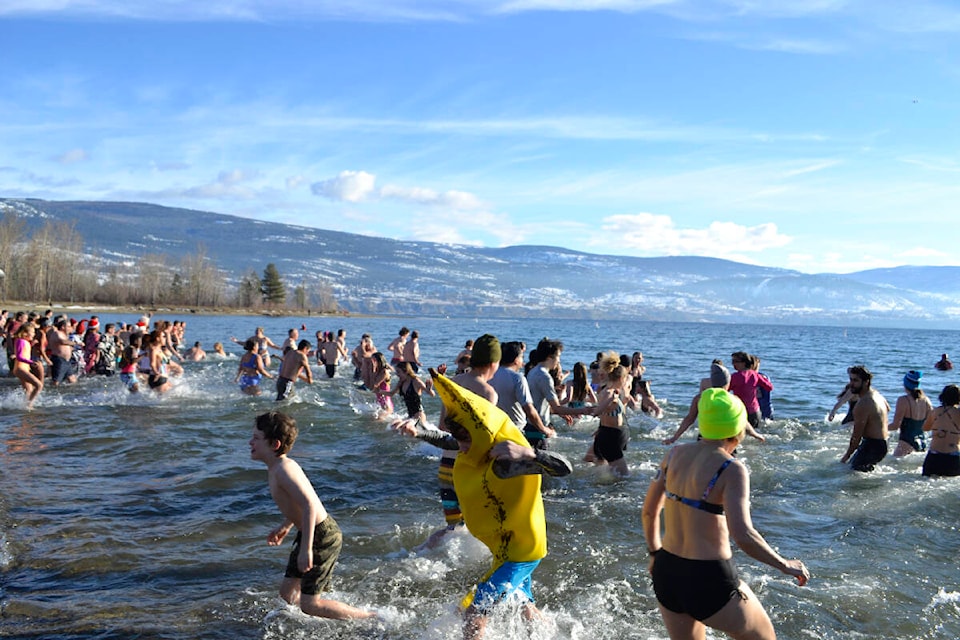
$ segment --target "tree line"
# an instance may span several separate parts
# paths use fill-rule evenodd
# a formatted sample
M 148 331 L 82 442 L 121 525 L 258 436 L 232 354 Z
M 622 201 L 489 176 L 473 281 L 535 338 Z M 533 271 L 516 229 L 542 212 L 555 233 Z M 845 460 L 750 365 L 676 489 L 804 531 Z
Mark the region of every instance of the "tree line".
M 294 286 L 290 297 L 284 279 L 274 263 L 266 264 L 261 277 L 253 268 L 235 283 L 230 282 L 230 274 L 221 270 L 207 254 L 206 248 L 201 244 L 194 253 L 186 255 L 176 261 L 164 254 L 145 254 L 133 260 L 111 261 L 85 253 L 85 241 L 72 223 L 47 221 L 31 234 L 22 219 L 8 210 L 0 221 L 0 299 L 118 305 L 155 306 L 184 306 L 193 308 L 290 309 L 335 312 L 338 306 L 330 285 L 326 282 L 300 283 Z

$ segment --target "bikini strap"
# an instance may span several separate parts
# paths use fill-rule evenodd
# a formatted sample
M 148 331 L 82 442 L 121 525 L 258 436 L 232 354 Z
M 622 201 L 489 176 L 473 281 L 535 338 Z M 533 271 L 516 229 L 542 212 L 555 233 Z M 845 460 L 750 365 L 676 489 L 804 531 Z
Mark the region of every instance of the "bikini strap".
M 733 458 L 729 458 L 721 465 L 708 484 L 702 496 L 701 501 L 706 501 L 709 494 L 714 487 L 723 471 L 736 459 Z

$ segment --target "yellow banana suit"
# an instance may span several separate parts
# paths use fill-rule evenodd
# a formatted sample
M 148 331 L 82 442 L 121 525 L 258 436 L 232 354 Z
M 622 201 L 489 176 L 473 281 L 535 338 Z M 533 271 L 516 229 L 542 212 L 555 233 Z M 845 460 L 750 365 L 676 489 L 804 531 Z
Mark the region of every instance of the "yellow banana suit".
M 459 425 L 469 433 L 471 440 L 469 451 L 459 453 L 454 466 L 454 486 L 468 531 L 489 548 L 493 556 L 492 566 L 483 581 L 505 562 L 528 562 L 542 559 L 546 554 L 546 529 L 540 475 L 524 475 L 503 479 L 494 473 L 488 453 L 495 444 L 508 440 L 526 446 L 530 446 L 522 433 L 502 410 L 485 399 L 458 385 L 431 369 L 435 388 L 445 407 L 447 419 Z M 472 592 L 461 603 L 465 608 L 472 600 Z

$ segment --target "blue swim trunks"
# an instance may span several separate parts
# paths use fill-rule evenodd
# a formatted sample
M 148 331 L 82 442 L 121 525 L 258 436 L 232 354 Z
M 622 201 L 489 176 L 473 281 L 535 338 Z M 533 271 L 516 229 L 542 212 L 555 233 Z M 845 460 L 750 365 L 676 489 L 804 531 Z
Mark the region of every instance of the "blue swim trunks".
M 504 562 L 489 578 L 477 585 L 472 606 L 481 614 L 488 614 L 496 604 L 514 593 L 519 592 L 532 604 L 534 600 L 532 593 L 532 573 L 540 563 L 540 560 L 527 562 Z
M 135 373 L 121 373 L 120 378 L 121 382 L 125 385 L 127 389 L 133 389 L 133 387 L 137 386 L 139 381 Z

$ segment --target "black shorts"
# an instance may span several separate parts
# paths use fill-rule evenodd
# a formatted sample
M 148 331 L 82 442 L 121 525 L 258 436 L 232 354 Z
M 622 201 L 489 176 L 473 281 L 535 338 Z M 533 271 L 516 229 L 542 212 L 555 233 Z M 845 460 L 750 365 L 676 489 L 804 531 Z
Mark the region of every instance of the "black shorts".
M 337 369 L 337 365 L 325 364 L 325 371 L 328 378 L 333 378 L 335 375 Z
M 746 598 L 739 588 L 740 582 L 736 566 L 732 559 L 722 560 L 692 560 L 680 557 L 662 549 L 656 554 L 651 572 L 655 594 L 660 604 L 669 611 L 680 614 L 687 614 L 699 621 L 703 621 L 719 612 L 734 597 Z
M 276 383 L 277 394 L 276 401 L 280 401 L 284 400 L 292 389 L 293 381 L 287 378 L 278 376 Z
M 595 456 L 610 463 L 620 459 L 624 457 L 624 451 L 627 447 L 629 440 L 629 435 L 626 428 L 621 428 L 600 426 L 594 440 L 593 451 Z
M 851 465 L 853 469 L 858 471 L 869 472 L 874 470 L 876 464 L 886 456 L 888 451 L 887 441 L 885 439 L 867 438 L 863 438 L 851 461 Z
M 302 532 L 298 531 L 288 561 L 285 578 L 301 578 L 301 593 L 307 595 L 316 595 L 331 589 L 333 570 L 342 548 L 342 533 L 337 523 L 332 516 L 328 514 L 325 520 L 316 526 L 314 530 L 313 551 L 313 567 L 305 573 L 300 572 L 298 568 L 298 561 Z
M 150 374 L 148 377 L 148 383 L 149 387 L 153 389 L 161 387 L 167 383 L 168 379 L 165 377 L 160 375 Z
M 933 451 L 929 451 L 926 456 L 923 464 L 922 471 L 922 476 L 960 476 L 960 456 Z

